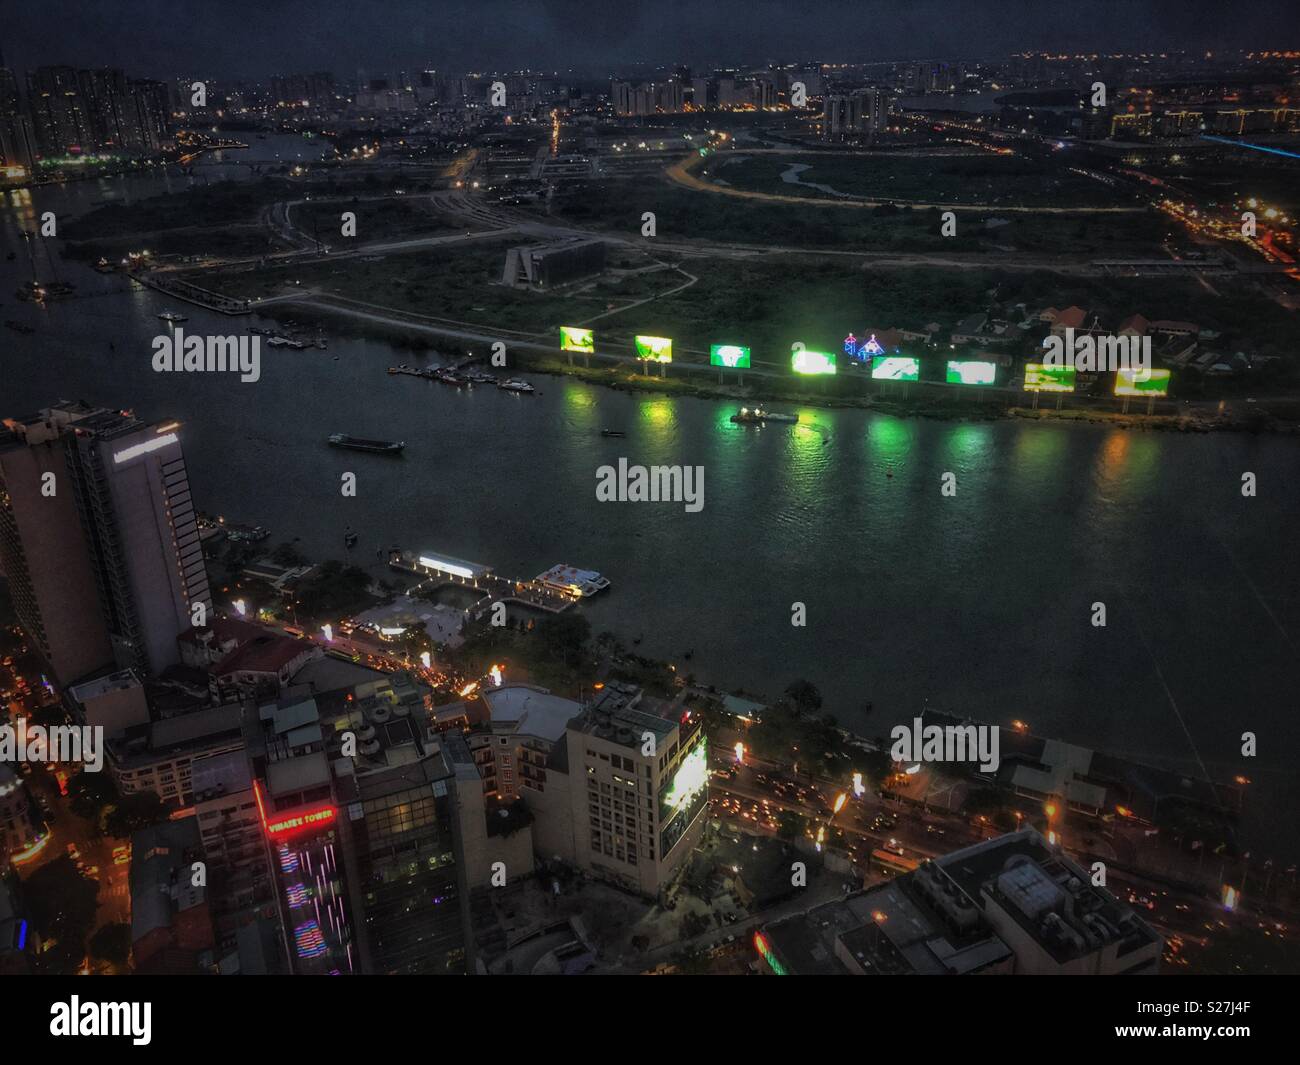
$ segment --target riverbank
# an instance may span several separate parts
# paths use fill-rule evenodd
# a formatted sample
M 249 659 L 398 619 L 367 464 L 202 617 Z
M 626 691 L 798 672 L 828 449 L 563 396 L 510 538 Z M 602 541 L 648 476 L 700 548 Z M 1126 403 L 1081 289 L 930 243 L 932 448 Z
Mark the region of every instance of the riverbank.
M 1011 419 L 1094 423 L 1128 429 L 1186 433 L 1230 432 L 1300 434 L 1300 401 L 1285 399 L 1228 406 L 1228 401 L 1199 401 L 1174 413 L 1150 414 L 1103 409 L 1099 404 L 1120 402 L 1112 398 L 1097 398 L 1095 406 L 1056 409 L 1050 405 L 1036 408 L 1005 403 L 1006 392 L 976 393 L 977 399 L 956 396 L 952 389 L 932 389 L 929 394 L 916 396 L 836 395 L 817 390 L 818 383 L 782 384 L 782 378 L 756 373 L 744 374 L 744 386 L 717 381 L 715 368 L 680 363 L 669 367 L 665 376 L 637 372 L 643 365 L 629 357 L 595 356 L 606 365 L 588 366 L 580 355 L 568 356 L 555 353 L 541 340 L 524 343 L 507 337 L 512 369 L 573 378 L 624 393 L 651 393 L 747 403 L 778 403 L 832 409 L 860 409 L 899 417 L 951 421 L 991 421 Z M 478 344 L 467 343 L 467 330 L 391 317 L 372 311 L 361 312 L 304 299 L 262 309 L 259 314 L 348 335 L 382 340 L 416 352 L 431 350 L 419 337 L 447 338 L 434 349 L 441 358 L 457 358 L 484 353 L 485 340 Z

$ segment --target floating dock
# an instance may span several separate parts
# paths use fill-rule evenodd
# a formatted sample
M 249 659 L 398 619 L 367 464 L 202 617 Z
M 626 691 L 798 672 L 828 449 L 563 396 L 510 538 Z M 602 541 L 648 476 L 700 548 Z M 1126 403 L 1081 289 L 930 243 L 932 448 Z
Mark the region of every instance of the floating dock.
M 482 598 L 468 612 L 475 618 L 481 617 L 496 602 L 511 602 L 535 609 L 558 614 L 580 601 L 582 596 L 547 587 L 537 579 L 513 579 L 496 574 L 491 567 L 435 552 L 413 552 L 393 551 L 389 558 L 389 567 L 425 577 L 421 584 L 436 587 L 447 585 L 470 588 L 482 592 Z

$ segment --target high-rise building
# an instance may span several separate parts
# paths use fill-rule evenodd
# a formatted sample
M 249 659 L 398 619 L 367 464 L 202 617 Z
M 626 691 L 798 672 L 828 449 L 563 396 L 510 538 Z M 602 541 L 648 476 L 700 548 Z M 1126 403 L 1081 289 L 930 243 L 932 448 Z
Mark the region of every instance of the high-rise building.
M 611 685 L 567 727 L 567 755 L 574 861 L 578 868 L 648 897 L 658 896 L 688 859 L 703 831 L 708 795 L 708 769 L 705 737 L 700 720 L 687 711 L 682 715 L 636 691 Z
M 76 420 L 68 435 L 68 467 L 90 548 L 110 636 L 119 665 L 152 674 L 178 661 L 177 636 L 193 625 L 198 604 L 204 620 L 211 611 L 210 592 L 177 422 L 148 426 L 127 412 L 98 410 Z
M 15 613 L 49 676 L 62 687 L 114 663 L 108 630 L 96 591 L 96 578 L 87 539 L 68 476 L 66 427 L 72 420 L 71 412 L 56 408 L 37 415 L 4 421 L 6 432 L 0 436 L 0 567 L 7 578 Z
M 430 725 L 424 693 L 413 681 L 400 677 L 308 697 L 291 697 L 257 707 L 251 747 L 254 789 L 290 966 L 296 973 L 456 973 L 465 971 L 466 896 L 456 842 L 453 773 Z
M 150 426 L 128 413 L 73 403 L 51 407 L 30 418 L 7 421 L 8 440 L 0 443 L 0 557 L 17 585 L 18 615 L 62 684 L 108 664 L 103 653 L 103 635 L 106 631 L 113 661 L 144 675 L 159 672 L 179 660 L 176 637 L 211 612 L 210 594 L 177 422 Z M 93 609 L 88 593 L 93 589 L 98 603 Z

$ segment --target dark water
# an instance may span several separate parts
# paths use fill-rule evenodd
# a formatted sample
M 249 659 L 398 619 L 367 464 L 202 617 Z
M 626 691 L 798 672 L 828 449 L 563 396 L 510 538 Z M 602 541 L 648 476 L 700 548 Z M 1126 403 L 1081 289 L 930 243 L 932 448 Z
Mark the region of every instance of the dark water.
M 844 724 L 881 734 L 928 703 L 991 721 L 1026 720 L 1037 732 L 1193 771 L 1249 775 L 1268 806 L 1300 803 L 1297 647 L 1300 636 L 1300 499 L 1295 438 L 1144 433 L 1088 425 L 940 422 L 805 408 L 799 427 L 742 428 L 728 423 L 735 403 L 624 394 L 544 375 L 532 378 L 541 396 L 515 396 L 490 388 L 464 390 L 384 373 L 385 366 L 420 358 L 378 342 L 333 339 L 327 351 L 263 351 L 262 381 L 151 372 L 149 343 L 161 330 L 155 314 L 175 302 L 79 266 L 58 267 L 80 296 L 39 310 L 11 297 L 26 267 L 0 260 L 0 316 L 38 325 L 32 337 L 0 329 L 0 411 L 7 415 L 72 397 L 180 420 L 196 499 L 200 508 L 272 529 L 272 542 L 299 536 L 309 554 L 341 555 L 344 528 L 359 530 L 358 560 L 390 545 L 449 553 L 527 577 L 558 561 L 600 570 L 613 580 L 612 592 L 584 607 L 596 632 L 607 628 L 711 682 L 775 695 L 795 676 L 814 680 Z M 624 456 L 632 463 L 703 465 L 706 507 L 693 515 L 678 504 L 596 502 L 596 468 Z M 120 181 L 9 198 L 0 219 L 5 251 L 16 247 L 15 227 L 51 202 L 61 211 L 113 194 Z M 324 444 L 330 432 L 404 439 L 408 448 L 400 460 L 334 451 Z M 187 332 L 241 332 L 251 323 L 181 306 Z M 1293 844 L 1295 832 L 1264 819 L 1260 854 Z M 1240 736 L 1247 729 L 1259 735 L 1259 758 L 1239 758 Z M 359 476 L 356 499 L 339 494 L 344 471 Z M 807 627 L 789 624 L 794 601 L 807 605 Z M 1107 605 L 1107 627 L 1089 624 L 1094 601 Z M 1241 475 L 1257 475 L 1258 496 L 1242 498 Z M 956 498 L 940 495 L 943 472 L 957 475 Z M 626 439 L 601 438 L 601 427 L 623 428 Z

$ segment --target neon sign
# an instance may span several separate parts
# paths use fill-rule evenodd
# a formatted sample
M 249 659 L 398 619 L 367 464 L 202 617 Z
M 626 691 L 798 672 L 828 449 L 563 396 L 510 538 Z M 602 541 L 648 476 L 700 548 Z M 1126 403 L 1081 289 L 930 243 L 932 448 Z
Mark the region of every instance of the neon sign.
M 315 826 L 332 821 L 336 815 L 335 807 L 328 806 L 287 817 L 266 824 L 266 830 L 269 835 L 277 835 Z

